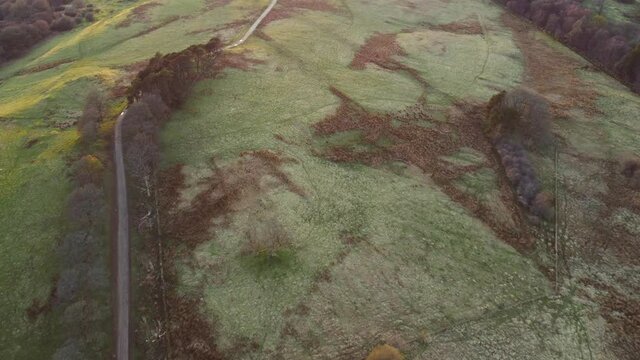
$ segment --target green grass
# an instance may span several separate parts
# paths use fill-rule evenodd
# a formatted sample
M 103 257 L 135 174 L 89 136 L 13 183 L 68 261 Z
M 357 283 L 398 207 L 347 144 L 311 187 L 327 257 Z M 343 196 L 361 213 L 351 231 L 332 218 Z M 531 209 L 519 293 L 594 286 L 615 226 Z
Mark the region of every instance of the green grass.
M 354 164 L 334 164 L 313 152 L 332 144 L 368 150 L 358 130 L 320 138 L 309 127 L 337 109 L 339 102 L 328 89 L 334 86 L 370 111 L 393 112 L 416 103 L 421 96 L 427 96 L 427 106 L 437 119 L 444 122 L 449 105 L 458 100 L 485 101 L 499 90 L 522 83 L 523 60 L 508 31 L 499 24 L 500 9 L 485 2 L 467 1 L 444 3 L 432 1 L 417 4 L 417 9 L 407 9 L 385 1 L 335 1 L 342 13 L 304 12 L 292 18 L 271 23 L 263 30 L 273 41 L 253 37 L 238 51 L 249 50 L 249 56 L 265 62 L 248 71 L 228 69 L 221 78 L 200 82 L 182 110 L 175 113 L 162 132 L 163 165 L 184 164 L 188 187 L 183 194 L 183 206 L 203 188 L 197 182 L 208 175 L 208 160 L 214 155 L 219 165 L 232 165 L 244 150 L 272 149 L 297 161 L 284 167 L 287 174 L 308 193 L 302 198 L 282 186 L 266 191 L 232 214 L 230 226 L 216 229 L 209 240 L 178 261 L 179 289 L 186 296 L 202 297 L 223 351 L 244 340 L 256 341 L 260 348 L 239 358 L 305 358 L 340 355 L 353 345 L 354 354 L 364 354 L 379 341 L 394 339 L 412 343 L 406 352 L 413 358 L 473 358 L 488 345 L 508 358 L 526 358 L 535 353 L 537 359 L 583 358 L 588 352 L 582 336 L 586 327 L 594 354 L 603 351 L 601 323 L 591 320 L 595 310 L 589 306 L 574 312 L 575 299 L 568 297 L 564 305 L 552 305 L 549 283 L 532 262 L 498 240 L 492 232 L 415 169 L 396 163 L 377 168 Z M 274 215 L 288 230 L 294 249 L 285 265 L 249 261 L 241 255 L 255 210 Z M 430 86 L 425 88 L 405 73 L 388 71 L 369 64 L 365 70 L 351 70 L 348 66 L 360 45 L 375 32 L 395 33 L 407 56 L 395 58 L 418 70 Z M 456 186 L 475 197 L 509 222 L 511 213 L 496 204 L 499 197 L 495 172 L 485 167 L 460 178 Z M 485 35 L 460 35 L 431 30 L 429 26 L 468 19 L 478 19 L 488 29 Z M 481 153 L 465 148 L 444 158 L 454 166 L 478 165 L 487 161 Z M 350 246 L 342 240 L 349 235 L 365 239 Z M 328 274 L 329 280 L 316 280 L 319 274 Z M 539 298 L 543 305 L 528 301 Z
M 66 229 L 65 201 L 71 186 L 67 179 L 67 162 L 75 153 L 76 139 L 75 129 L 57 130 L 73 123 L 81 113 L 85 95 L 90 87 L 98 87 L 108 91 L 119 84 L 126 84 L 128 72 L 126 67 L 152 57 L 155 53 L 178 51 L 192 44 L 206 42 L 216 33 L 214 28 L 248 16 L 262 7 L 267 1 L 238 0 L 221 9 L 204 10 L 205 2 L 201 0 L 158 1 L 159 5 L 149 9 L 143 21 L 135 20 L 127 27 L 118 27 L 142 1 L 125 1 L 109 2 L 100 0 L 93 3 L 102 10 L 94 23 L 83 25 L 40 44 L 23 57 L 0 68 L 0 165 L 0 287 L 4 291 L 0 299 L 0 311 L 3 315 L 3 326 L 0 332 L 0 359 L 49 359 L 64 338 L 65 323 L 58 311 L 40 317 L 35 321 L 28 320 L 25 311 L 34 299 L 46 300 L 59 269 L 55 248 Z M 102 330 L 91 331 L 97 334 L 92 343 L 99 348 L 108 348 L 103 342 L 110 332 L 110 325 L 105 323 Z M 48 70 L 32 72 L 38 66 L 54 64 L 64 62 Z M 32 139 L 40 140 L 32 148 L 26 149 L 25 144 Z M 235 35 L 235 30 L 218 34 L 227 39 Z M 192 36 L 189 31 L 211 29 Z M 169 23 L 171 16 L 183 16 L 179 20 Z M 94 310 L 97 317 L 109 309 Z M 96 299 L 105 303 L 107 299 Z

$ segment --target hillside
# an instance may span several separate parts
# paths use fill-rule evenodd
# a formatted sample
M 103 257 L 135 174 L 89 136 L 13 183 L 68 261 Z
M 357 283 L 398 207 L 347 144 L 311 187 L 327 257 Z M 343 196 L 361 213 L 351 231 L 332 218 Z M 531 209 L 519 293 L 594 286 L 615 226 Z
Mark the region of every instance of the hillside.
M 159 131 L 160 163 L 157 191 L 159 237 L 149 237 L 141 230 L 144 219 L 135 198 L 130 198 L 133 280 L 134 358 L 255 359 L 363 359 L 378 344 L 390 344 L 410 359 L 634 359 L 640 346 L 640 215 L 639 162 L 640 97 L 543 32 L 490 0 L 281 0 L 244 44 L 218 54 L 209 77 L 200 81 Z M 57 290 L 66 259 L 59 246 L 69 229 L 64 202 L 73 188 L 69 165 L 84 151 L 73 124 L 81 117 L 88 88 L 99 88 L 108 98 L 109 114 L 100 129 L 107 204 L 114 209 L 110 144 L 115 118 L 126 106 L 127 87 L 155 53 L 167 54 L 218 37 L 225 45 L 239 39 L 270 1 L 266 0 L 156 0 L 99 4 L 96 21 L 44 41 L 21 58 L 0 67 L 0 285 L 0 311 L 5 315 L 0 337 L 0 358 L 107 358 L 113 347 L 110 299 L 102 292 L 84 293 L 74 308 L 56 304 L 34 317 L 26 314 L 32 303 L 45 304 Z M 548 105 L 550 142 L 541 151 L 526 146 L 526 167 L 541 192 L 552 198 L 539 213 L 533 200 L 525 200 L 504 149 L 487 131 L 487 119 L 501 90 L 511 94 L 518 88 Z M 96 267 L 109 271 L 113 219 L 106 218 Z M 607 4 L 603 14 L 617 21 L 630 21 L 637 5 Z M 92 316 L 79 335 L 68 326 L 69 314 L 77 311 Z

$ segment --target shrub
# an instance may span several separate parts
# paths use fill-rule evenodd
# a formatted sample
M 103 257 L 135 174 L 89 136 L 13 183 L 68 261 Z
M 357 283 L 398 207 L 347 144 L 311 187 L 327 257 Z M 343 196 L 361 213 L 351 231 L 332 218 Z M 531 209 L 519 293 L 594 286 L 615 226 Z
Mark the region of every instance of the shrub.
M 630 158 L 623 160 L 621 173 L 626 179 L 629 186 L 635 189 L 640 189 L 640 158 L 634 158 Z
M 286 256 L 292 245 L 291 240 L 282 225 L 274 218 L 260 221 L 249 229 L 246 233 L 247 241 L 243 250 L 243 254 L 256 257 L 264 260 L 270 263 L 282 259 Z
M 394 347 L 387 344 L 383 344 L 385 345 L 380 345 L 374 348 L 371 352 L 366 358 L 366 360 L 402 360 L 405 358 L 398 349 Z

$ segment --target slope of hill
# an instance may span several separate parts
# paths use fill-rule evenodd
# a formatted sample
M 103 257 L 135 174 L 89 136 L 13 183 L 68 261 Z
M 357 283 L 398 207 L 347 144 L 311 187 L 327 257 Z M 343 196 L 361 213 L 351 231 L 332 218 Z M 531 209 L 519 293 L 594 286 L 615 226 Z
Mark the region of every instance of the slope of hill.
M 550 38 L 488 0 L 281 0 L 250 40 L 218 58 L 216 77 L 202 81 L 162 131 L 161 217 L 170 300 L 167 318 L 151 319 L 153 303 L 136 302 L 136 351 L 143 359 L 158 351 L 197 355 L 209 351 L 228 359 L 363 359 L 378 343 L 389 343 L 413 359 L 632 359 L 638 346 L 640 194 L 623 172 L 626 160 L 640 154 L 639 132 L 640 98 Z M 93 86 L 107 90 L 115 113 L 133 76 L 156 52 L 167 53 L 205 42 L 216 35 L 231 43 L 270 1 L 266 0 L 162 0 L 113 3 L 94 23 L 49 40 L 0 70 L 0 283 L 0 311 L 5 315 L 0 337 L 0 357 L 10 359 L 48 358 L 64 345 L 64 313 L 57 308 L 32 320 L 25 313 L 33 301 L 47 301 L 61 267 L 55 249 L 66 228 L 63 203 L 70 190 L 66 165 L 77 153 L 77 134 L 71 128 L 81 112 L 85 90 Z M 487 103 L 497 92 L 523 86 L 540 94 L 550 102 L 555 149 L 529 155 L 543 187 L 555 196 L 557 220 L 541 224 L 520 206 L 499 159 L 483 131 Z M 134 273 L 146 293 L 157 269 L 154 247 L 137 242 L 133 250 Z M 90 331 L 102 352 L 109 348 L 108 308 L 90 312 L 100 319 Z M 110 134 L 112 123 L 106 122 L 101 131 Z

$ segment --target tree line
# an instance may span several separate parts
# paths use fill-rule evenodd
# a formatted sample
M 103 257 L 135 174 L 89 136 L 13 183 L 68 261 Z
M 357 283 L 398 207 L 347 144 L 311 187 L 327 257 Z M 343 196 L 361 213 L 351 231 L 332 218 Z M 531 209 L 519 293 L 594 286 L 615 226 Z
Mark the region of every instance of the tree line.
M 205 44 L 192 46 L 182 51 L 165 55 L 157 54 L 152 58 L 144 69 L 138 73 L 127 91 L 129 106 L 122 120 L 122 129 L 125 163 L 131 199 L 130 203 L 135 204 L 131 211 L 133 223 L 144 243 L 153 266 L 144 277 L 143 284 L 152 283 L 151 288 L 145 292 L 146 302 L 156 305 L 148 307 L 146 316 L 157 319 L 154 323 L 157 329 L 143 335 L 157 336 L 151 340 L 146 339 L 144 350 L 147 355 L 166 352 L 168 348 L 169 330 L 168 324 L 167 293 L 164 276 L 164 246 L 161 234 L 158 184 L 160 156 L 159 133 L 162 126 L 169 118 L 172 110 L 179 108 L 187 98 L 194 84 L 200 79 L 211 76 L 214 70 L 214 62 L 221 49 L 221 41 L 215 38 Z
M 106 208 L 104 186 L 104 154 L 100 152 L 101 146 L 98 141 L 98 130 L 106 115 L 106 103 L 103 95 L 96 90 L 91 90 L 88 95 L 83 112 L 77 123 L 77 129 L 79 136 L 79 153 L 71 165 L 69 174 L 73 188 L 67 199 L 66 214 L 68 221 L 68 231 L 58 244 L 57 253 L 61 266 L 48 306 L 60 314 L 66 339 L 53 355 L 52 360 L 78 360 L 85 359 L 92 354 L 103 354 L 107 350 L 104 341 L 109 335 L 102 330 L 108 327 L 111 312 L 108 305 L 109 293 L 109 276 L 107 263 Z
M 562 42 L 566 44 L 628 85 L 636 92 L 640 92 L 640 25 L 628 22 L 616 23 L 602 15 L 602 9 L 594 11 L 587 8 L 578 0 L 496 0 L 513 12 L 528 19 Z
M 82 0 L 0 0 L 0 63 L 21 56 L 32 46 L 53 33 L 71 30 L 83 21 L 94 21 L 94 12 L 99 11 L 90 4 L 86 5 Z

